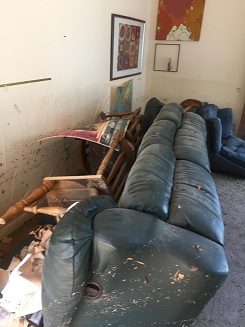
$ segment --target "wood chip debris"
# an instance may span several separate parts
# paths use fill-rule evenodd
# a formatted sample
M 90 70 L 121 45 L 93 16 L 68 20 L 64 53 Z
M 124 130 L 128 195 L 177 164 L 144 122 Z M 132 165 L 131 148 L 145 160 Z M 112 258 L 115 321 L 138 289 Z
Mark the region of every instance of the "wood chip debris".
M 184 279 L 185 275 L 181 273 L 180 274 L 180 270 L 178 270 L 171 279 L 173 279 L 173 282 L 172 283 L 176 282 L 180 282 Z
M 198 267 L 192 266 L 190 270 L 193 272 L 198 271 Z
M 201 245 L 195 245 L 194 247 L 199 253 L 203 252 L 203 249 L 199 246 Z

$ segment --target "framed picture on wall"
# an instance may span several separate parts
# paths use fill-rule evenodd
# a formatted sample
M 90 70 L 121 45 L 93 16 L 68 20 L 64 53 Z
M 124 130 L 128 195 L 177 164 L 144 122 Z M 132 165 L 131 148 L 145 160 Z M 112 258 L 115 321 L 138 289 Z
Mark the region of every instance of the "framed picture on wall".
M 205 2 L 205 0 L 159 0 L 157 15 L 157 20 L 156 33 L 155 40 L 180 41 L 199 41 L 200 37 L 203 18 Z
M 179 60 L 180 48 L 180 44 L 166 44 L 156 43 L 155 46 L 154 65 L 153 70 L 154 68 L 154 71 L 177 72 L 178 70 Z
M 112 13 L 111 22 L 111 49 L 110 72 L 110 80 L 118 79 L 142 73 L 143 53 L 144 45 L 145 21 L 125 16 L 117 15 Z

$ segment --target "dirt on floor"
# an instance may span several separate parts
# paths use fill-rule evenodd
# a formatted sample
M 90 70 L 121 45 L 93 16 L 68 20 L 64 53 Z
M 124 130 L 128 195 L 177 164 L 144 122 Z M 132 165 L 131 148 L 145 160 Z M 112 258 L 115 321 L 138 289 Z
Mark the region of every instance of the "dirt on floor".
M 237 327 L 241 327 L 245 326 L 245 239 L 245 178 L 219 173 L 213 173 L 213 176 L 220 202 L 225 228 L 225 243 L 224 247 L 229 267 L 229 274 L 225 282 L 206 306 L 203 311 L 191 327 L 224 327 L 228 326 Z

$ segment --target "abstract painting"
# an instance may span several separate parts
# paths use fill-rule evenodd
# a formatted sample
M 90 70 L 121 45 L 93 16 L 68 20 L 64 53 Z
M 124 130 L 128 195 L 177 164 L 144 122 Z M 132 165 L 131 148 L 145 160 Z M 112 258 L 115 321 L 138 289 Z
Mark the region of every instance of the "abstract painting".
M 156 40 L 179 41 L 198 41 L 200 38 L 203 15 L 204 10 L 205 0 L 159 0 L 157 21 L 156 36 Z
M 111 80 L 129 76 L 139 74 L 142 72 L 143 47 L 144 43 L 144 39 L 145 21 L 129 17 L 112 14 L 112 23 L 111 46 L 111 57 L 110 78 Z
M 120 85 L 111 85 L 110 104 L 110 112 L 113 114 L 121 112 L 131 112 L 132 110 L 133 90 L 133 79 L 130 79 L 130 80 L 124 83 L 120 83 Z

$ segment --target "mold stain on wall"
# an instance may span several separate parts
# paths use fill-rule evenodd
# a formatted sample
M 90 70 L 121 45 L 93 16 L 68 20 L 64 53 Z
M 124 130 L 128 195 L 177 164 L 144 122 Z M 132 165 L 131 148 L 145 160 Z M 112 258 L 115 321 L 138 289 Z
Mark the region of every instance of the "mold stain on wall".
M 38 142 L 19 144 L 10 149 L 6 149 L 0 153 L 1 162 L 0 169 L 0 183 L 1 205 L 1 215 L 5 212 L 10 205 L 29 195 L 35 188 L 42 184 L 42 179 L 47 176 L 74 175 L 79 174 L 78 143 L 79 141 L 71 139 L 49 140 Z M 69 148 L 69 154 L 67 157 L 67 148 Z

